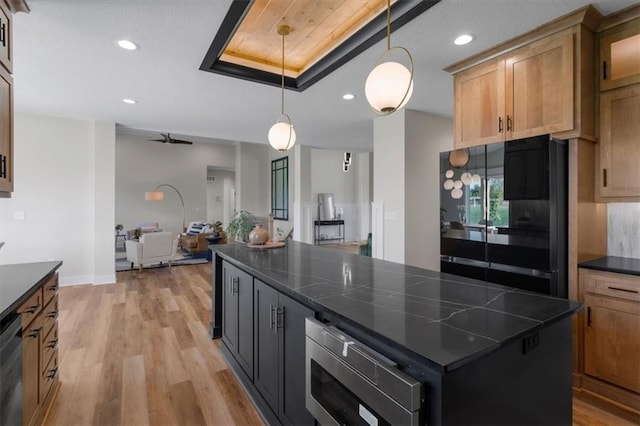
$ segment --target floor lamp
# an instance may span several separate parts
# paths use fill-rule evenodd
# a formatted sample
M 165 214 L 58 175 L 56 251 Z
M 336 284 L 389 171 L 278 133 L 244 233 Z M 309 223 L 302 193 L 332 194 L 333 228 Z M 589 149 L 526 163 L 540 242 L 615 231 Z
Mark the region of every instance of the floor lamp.
M 167 187 L 171 188 L 176 192 L 180 199 L 182 207 L 182 225 L 181 232 L 184 232 L 185 228 L 185 209 L 183 197 L 176 187 L 169 184 L 159 184 L 154 191 L 145 192 L 145 200 L 150 201 L 162 201 L 164 198 L 164 192 L 158 190 L 162 187 Z

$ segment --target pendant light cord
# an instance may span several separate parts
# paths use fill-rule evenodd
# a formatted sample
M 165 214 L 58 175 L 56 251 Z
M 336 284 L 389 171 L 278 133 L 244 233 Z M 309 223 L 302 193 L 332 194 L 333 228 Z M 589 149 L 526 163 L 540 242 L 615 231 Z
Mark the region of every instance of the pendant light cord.
M 285 36 L 283 33 L 282 38 L 282 65 L 281 86 L 281 91 L 282 89 L 281 98 L 281 115 L 284 115 L 284 81 L 285 79 L 284 74 L 285 46 Z
M 387 0 L 387 50 L 391 50 L 390 31 L 390 0 Z

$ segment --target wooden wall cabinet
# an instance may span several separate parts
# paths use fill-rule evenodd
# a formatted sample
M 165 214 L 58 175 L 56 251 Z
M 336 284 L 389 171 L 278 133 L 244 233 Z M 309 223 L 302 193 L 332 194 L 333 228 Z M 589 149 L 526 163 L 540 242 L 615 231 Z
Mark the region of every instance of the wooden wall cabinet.
M 47 413 L 59 384 L 58 357 L 58 330 L 57 326 L 58 310 L 57 296 L 58 286 L 58 275 L 55 274 L 41 286 L 37 290 L 18 310 L 22 315 L 23 331 L 23 425 L 41 425 Z
M 13 187 L 13 81 L 11 76 L 12 70 L 13 51 L 12 28 L 12 18 L 11 9 L 5 0 L 0 0 L 0 197 L 10 197 Z
M 583 386 L 640 411 L 640 364 L 637 359 L 640 352 L 640 276 L 628 275 L 580 268 L 580 281 L 585 305 L 584 314 L 584 373 L 591 378 L 584 381 Z
M 638 168 L 640 161 L 640 92 L 640 5 L 627 10 L 612 18 L 614 24 L 618 18 L 624 22 L 611 26 L 605 21 L 606 29 L 598 34 L 599 48 L 599 90 L 599 162 L 596 172 L 599 199 L 606 202 L 627 201 L 640 201 L 640 172 Z M 624 20 L 634 16 L 636 19 Z
M 12 59 L 13 55 L 12 36 L 12 15 L 8 5 L 2 0 L 0 0 L 0 65 L 4 67 L 9 73 L 12 73 Z
M 599 193 L 601 198 L 616 197 L 640 197 L 640 134 L 640 83 L 600 93 L 600 130 L 599 153 L 600 161 L 599 180 L 600 184 Z
M 570 130 L 574 128 L 574 56 L 573 29 L 568 29 L 527 45 L 491 61 L 474 66 L 454 76 L 454 104 L 455 148 L 475 146 L 490 143 Z

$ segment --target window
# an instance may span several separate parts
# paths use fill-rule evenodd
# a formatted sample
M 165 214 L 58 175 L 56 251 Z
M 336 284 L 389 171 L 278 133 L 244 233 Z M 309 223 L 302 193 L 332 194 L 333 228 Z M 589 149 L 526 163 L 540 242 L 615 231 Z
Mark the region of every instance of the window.
M 271 212 L 274 219 L 283 220 L 288 220 L 288 156 L 271 161 Z

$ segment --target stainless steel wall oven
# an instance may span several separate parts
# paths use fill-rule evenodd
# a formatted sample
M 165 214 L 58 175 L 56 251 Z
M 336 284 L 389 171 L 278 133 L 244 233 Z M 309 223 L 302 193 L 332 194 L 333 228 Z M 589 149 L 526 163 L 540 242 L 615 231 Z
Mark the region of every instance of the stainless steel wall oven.
M 306 330 L 306 408 L 321 425 L 418 425 L 421 417 L 421 383 L 398 369 L 396 363 L 362 344 L 334 327 L 307 317 L 305 326 Z

